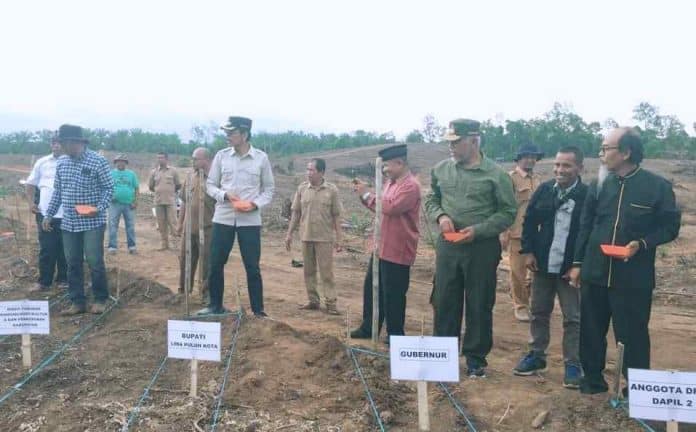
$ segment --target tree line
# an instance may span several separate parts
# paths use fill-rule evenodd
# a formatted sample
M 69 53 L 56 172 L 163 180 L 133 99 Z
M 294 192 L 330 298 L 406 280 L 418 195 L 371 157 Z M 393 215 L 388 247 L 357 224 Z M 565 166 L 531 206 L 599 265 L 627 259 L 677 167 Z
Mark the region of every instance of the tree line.
M 602 132 L 618 125 L 613 119 L 607 119 L 602 122 L 587 122 L 567 105 L 556 103 L 550 111 L 537 118 L 501 121 L 489 120 L 482 122 L 482 141 L 486 154 L 490 157 L 510 160 L 522 144 L 535 143 L 547 155 L 553 154 L 560 146 L 575 144 L 590 156 L 596 154 L 602 139 Z M 93 148 L 131 153 L 164 151 L 171 154 L 190 154 L 196 146 L 206 146 L 216 151 L 226 146 L 225 136 L 220 131 L 217 124 L 211 123 L 205 125 L 194 125 L 191 130 L 191 138 L 185 143 L 176 133 L 165 133 L 151 132 L 136 128 L 115 130 L 93 129 L 85 131 Z M 393 133 L 379 133 L 361 130 L 350 133 L 314 133 L 299 131 L 275 132 L 252 132 L 252 144 L 272 155 L 281 156 L 303 153 L 393 143 L 398 142 Z M 685 125 L 675 116 L 661 114 L 657 106 L 644 102 L 633 108 L 633 118 L 644 140 L 647 157 L 656 158 L 696 159 L 696 138 L 688 135 Z M 21 153 L 40 154 L 45 153 L 54 131 L 49 130 L 35 131 L 20 131 L 0 134 L 0 153 Z M 431 114 L 424 118 L 421 128 L 412 130 L 403 140 L 408 143 L 434 143 L 439 141 L 445 128 Z

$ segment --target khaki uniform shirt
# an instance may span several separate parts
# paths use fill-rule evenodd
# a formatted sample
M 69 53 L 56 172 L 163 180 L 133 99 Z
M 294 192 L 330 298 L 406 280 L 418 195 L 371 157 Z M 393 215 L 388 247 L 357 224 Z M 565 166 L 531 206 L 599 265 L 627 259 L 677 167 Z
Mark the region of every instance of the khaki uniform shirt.
M 335 241 L 335 222 L 339 217 L 342 211 L 341 204 L 338 197 L 338 190 L 336 186 L 325 181 L 319 186 L 312 186 L 307 180 L 299 185 L 292 204 L 292 210 L 295 218 L 299 217 L 299 223 L 300 239 L 303 241 L 326 242 L 331 242 Z
M 187 176 L 184 181 L 182 189 L 182 200 L 185 206 L 187 199 L 188 192 L 191 194 L 191 204 L 190 211 L 185 213 L 185 220 L 192 216 L 192 226 L 191 230 L 194 235 L 198 235 L 199 225 L 199 212 L 201 188 L 197 172 L 193 172 L 191 176 Z M 204 213 L 203 217 L 204 229 L 212 228 L 212 220 L 215 209 L 215 200 L 207 194 L 205 190 L 206 186 L 205 182 L 208 176 L 204 176 L 203 184 L 204 204 Z
M 512 180 L 517 204 L 517 211 L 514 223 L 510 228 L 510 238 L 515 239 L 520 239 L 522 235 L 522 226 L 527 207 L 533 193 L 538 187 L 540 183 L 540 177 L 534 173 L 530 174 L 516 167 L 515 169 L 509 172 L 509 174 Z
M 152 170 L 148 182 L 149 190 L 154 192 L 154 205 L 176 205 L 176 191 L 181 185 L 178 173 L 174 168 L 168 166 L 164 169 L 157 167 Z

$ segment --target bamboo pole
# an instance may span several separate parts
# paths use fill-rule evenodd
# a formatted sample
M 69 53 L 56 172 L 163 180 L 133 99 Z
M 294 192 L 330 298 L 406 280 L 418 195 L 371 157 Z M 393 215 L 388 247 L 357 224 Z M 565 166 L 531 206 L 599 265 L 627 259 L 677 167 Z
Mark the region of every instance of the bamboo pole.
M 372 343 L 376 345 L 379 337 L 379 246 L 381 238 L 382 218 L 382 158 L 378 157 L 375 161 L 375 224 L 373 240 L 372 267 Z
M 24 368 L 30 369 L 32 364 L 31 341 L 31 334 L 21 334 L 21 343 L 22 359 Z
M 197 397 L 198 372 L 198 360 L 196 359 L 192 359 L 191 362 L 191 381 L 190 394 L 188 394 L 192 397 Z
M 191 193 L 192 179 L 189 174 L 186 190 L 184 192 L 186 198 L 185 207 L 185 234 L 184 238 L 185 244 L 185 280 L 184 282 L 185 308 L 186 317 L 190 317 L 189 298 L 189 293 L 191 289 L 191 265 L 192 221 L 191 214 L 190 212 L 192 207 L 191 198 Z
M 613 390 L 614 396 L 616 400 L 620 400 L 622 397 L 620 386 L 624 359 L 624 350 L 625 348 L 623 342 L 617 342 L 617 360 L 616 365 L 615 378 L 613 384 Z
M 205 179 L 203 170 L 201 169 L 198 173 L 198 187 L 199 185 L 198 193 L 199 197 L 198 204 L 198 232 L 198 260 L 197 283 L 199 296 L 202 296 L 203 290 L 205 269 L 207 264 L 203 259 L 205 255 L 203 251 L 205 250 L 206 244 L 204 224 L 205 198 Z
M 430 431 L 429 409 L 428 396 L 428 383 L 425 381 L 417 381 L 417 393 L 418 415 L 419 431 Z M 424 337 L 425 318 L 424 314 L 421 315 L 421 337 Z

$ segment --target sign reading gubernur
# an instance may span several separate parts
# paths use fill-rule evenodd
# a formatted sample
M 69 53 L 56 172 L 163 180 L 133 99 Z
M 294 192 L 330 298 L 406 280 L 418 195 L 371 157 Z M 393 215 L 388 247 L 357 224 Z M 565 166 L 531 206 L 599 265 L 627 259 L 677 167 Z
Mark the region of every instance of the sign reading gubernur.
M 0 302 L 0 335 L 29 334 L 50 334 L 50 328 L 49 306 L 48 301 L 18 300 L 20 301 L 6 301 Z
M 221 326 L 219 322 L 204 322 L 190 321 L 168 320 L 168 357 L 172 358 L 197 360 L 220 361 L 221 357 Z
M 391 379 L 396 380 L 459 382 L 459 365 L 457 337 L 408 336 L 390 336 L 390 355 Z
M 671 421 L 686 423 L 696 423 L 696 373 L 691 372 L 661 371 L 637 369 L 628 369 L 629 401 L 629 413 L 631 417 L 650 420 Z

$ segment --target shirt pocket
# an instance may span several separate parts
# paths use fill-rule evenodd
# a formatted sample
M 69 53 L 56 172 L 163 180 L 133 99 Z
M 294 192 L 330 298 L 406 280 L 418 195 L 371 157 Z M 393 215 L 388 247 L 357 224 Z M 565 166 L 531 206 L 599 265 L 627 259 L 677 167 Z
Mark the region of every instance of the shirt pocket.
M 255 186 L 259 185 L 260 181 L 260 171 L 254 167 L 245 166 L 245 167 L 240 168 L 237 174 L 237 179 L 241 186 Z
M 634 231 L 642 232 L 651 226 L 653 222 L 654 211 L 654 207 L 648 203 L 630 202 L 625 210 L 626 218 L 626 222 L 631 228 Z
M 518 204 L 524 203 L 529 201 L 531 197 L 532 193 L 532 189 L 530 185 L 520 185 L 515 187 L 515 197 Z

